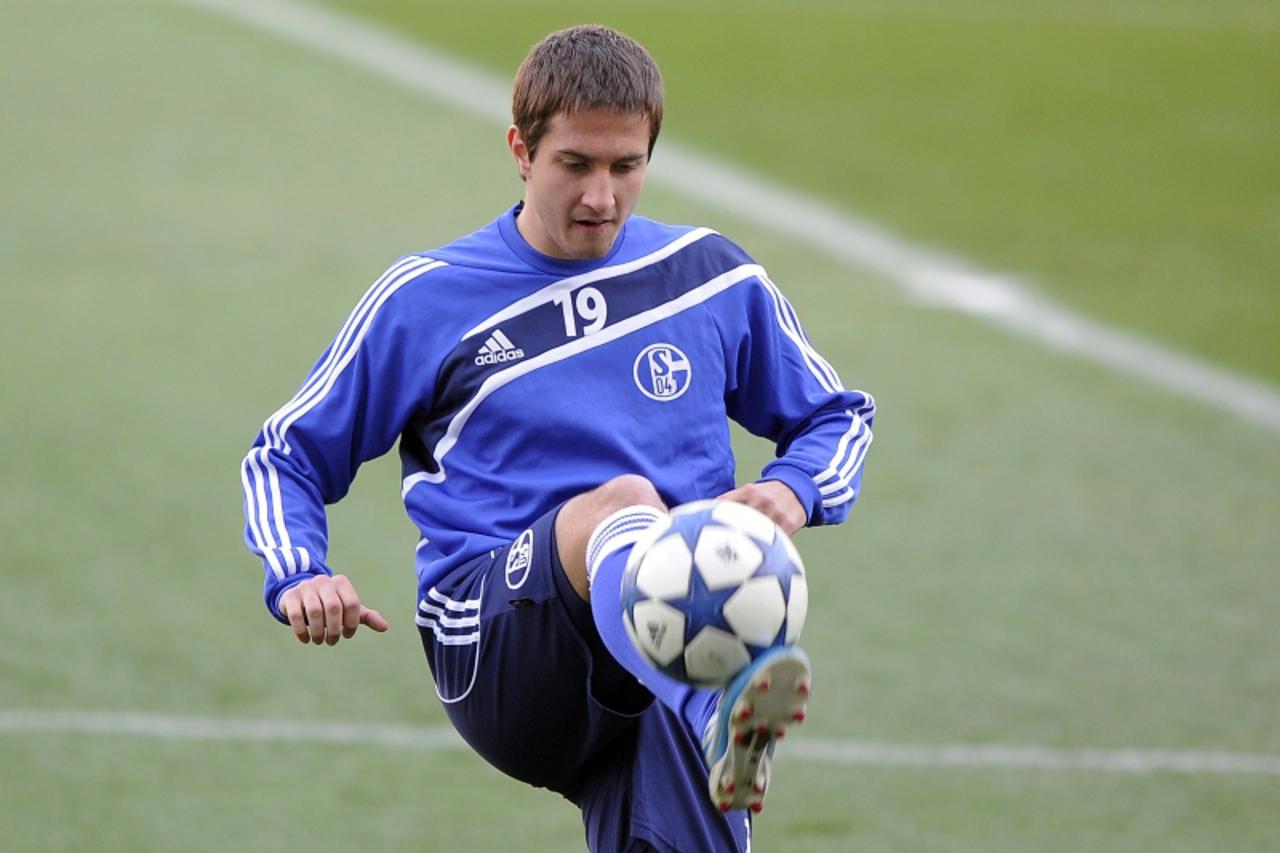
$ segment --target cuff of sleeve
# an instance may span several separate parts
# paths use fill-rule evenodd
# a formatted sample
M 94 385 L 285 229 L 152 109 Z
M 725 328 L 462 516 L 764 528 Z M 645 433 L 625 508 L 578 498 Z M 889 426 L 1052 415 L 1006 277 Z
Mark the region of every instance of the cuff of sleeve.
M 787 464 L 771 463 L 765 469 L 757 482 L 778 481 L 790 488 L 805 509 L 807 517 L 806 526 L 816 525 L 820 520 L 821 498 L 820 491 L 810 475 L 801 469 Z

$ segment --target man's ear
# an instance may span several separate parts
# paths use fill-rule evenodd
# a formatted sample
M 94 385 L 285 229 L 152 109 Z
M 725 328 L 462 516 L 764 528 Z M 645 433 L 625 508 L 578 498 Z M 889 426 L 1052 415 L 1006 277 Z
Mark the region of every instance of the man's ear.
M 507 144 L 517 165 L 518 171 L 522 180 L 527 180 L 531 169 L 531 159 L 528 148 L 517 127 L 513 124 L 507 130 Z

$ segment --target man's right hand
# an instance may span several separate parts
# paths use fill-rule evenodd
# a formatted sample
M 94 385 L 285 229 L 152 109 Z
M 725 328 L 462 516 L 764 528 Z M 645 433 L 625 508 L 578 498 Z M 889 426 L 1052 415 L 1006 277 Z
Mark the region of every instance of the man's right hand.
M 380 613 L 363 605 L 354 587 L 345 575 L 325 576 L 321 575 L 290 587 L 279 599 L 279 608 L 299 642 L 334 645 L 342 638 L 352 638 L 361 624 L 379 633 L 386 632 L 390 626 Z

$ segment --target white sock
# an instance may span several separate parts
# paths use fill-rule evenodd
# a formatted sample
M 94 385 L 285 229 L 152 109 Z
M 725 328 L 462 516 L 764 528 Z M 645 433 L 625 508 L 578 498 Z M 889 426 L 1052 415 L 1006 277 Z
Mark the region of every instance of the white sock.
M 594 579 L 597 569 L 606 558 L 621 549 L 631 546 L 652 526 L 667 517 L 663 511 L 649 505 L 633 505 L 619 510 L 607 517 L 595 528 L 588 541 L 586 553 L 589 585 Z

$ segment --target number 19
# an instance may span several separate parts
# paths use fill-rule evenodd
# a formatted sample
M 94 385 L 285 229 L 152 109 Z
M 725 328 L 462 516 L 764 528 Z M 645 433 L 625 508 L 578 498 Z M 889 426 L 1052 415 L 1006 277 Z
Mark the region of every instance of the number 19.
M 602 293 L 597 288 L 585 287 L 578 290 L 575 300 L 570 293 L 559 294 L 553 301 L 562 307 L 566 336 L 572 338 L 578 335 L 577 323 L 579 315 L 585 324 L 582 329 L 582 335 L 589 335 L 599 331 L 604 327 L 607 317 L 607 305 Z

